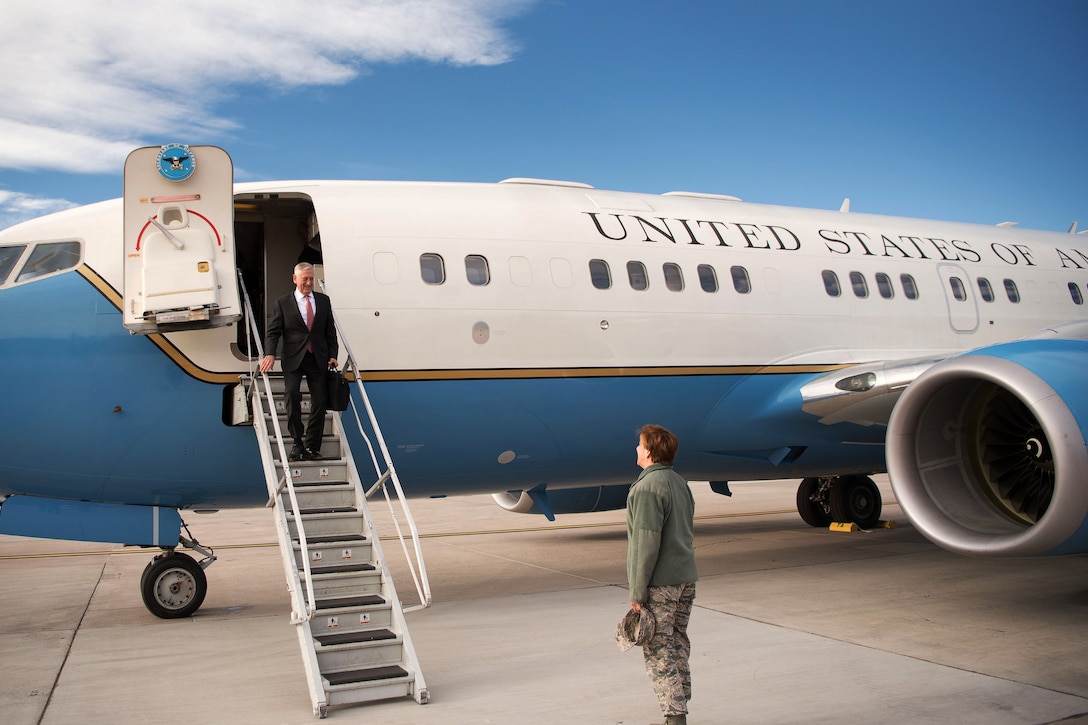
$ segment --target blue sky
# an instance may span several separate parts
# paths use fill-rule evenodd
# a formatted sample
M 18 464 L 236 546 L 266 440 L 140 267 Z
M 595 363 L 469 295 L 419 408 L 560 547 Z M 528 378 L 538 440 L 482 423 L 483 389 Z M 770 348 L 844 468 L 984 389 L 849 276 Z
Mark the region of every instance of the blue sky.
M 836 209 L 849 196 L 856 211 L 989 223 L 1018 220 L 1023 226 L 1065 231 L 1075 219 L 1088 226 L 1088 2 L 977 0 L 762 0 L 405 0 L 398 2 L 247 0 L 38 1 L 0 5 L 0 227 L 53 210 L 120 196 L 123 158 L 134 147 L 175 143 L 222 145 L 235 158 L 236 180 L 342 178 L 494 181 L 516 176 L 577 180 L 603 188 L 659 193 L 676 190 L 722 193 L 766 203 Z

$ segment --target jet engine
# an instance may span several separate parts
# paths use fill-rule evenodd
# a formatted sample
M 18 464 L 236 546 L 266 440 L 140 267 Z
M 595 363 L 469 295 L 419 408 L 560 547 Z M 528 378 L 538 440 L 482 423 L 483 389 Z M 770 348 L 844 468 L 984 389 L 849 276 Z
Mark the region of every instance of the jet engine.
M 550 520 L 554 520 L 554 514 L 581 513 L 615 510 L 624 508 L 630 484 L 608 486 L 600 486 L 571 489 L 536 489 L 529 491 L 515 491 L 493 494 L 494 501 L 510 512 L 543 514 Z
M 1028 340 L 990 347 L 940 362 L 919 376 L 901 396 L 890 419 L 886 444 L 888 472 L 897 500 L 916 527 L 933 542 L 958 553 L 989 556 L 1027 556 L 1082 553 L 1088 551 L 1088 452 L 1085 433 L 1088 423 L 1087 342 L 1080 340 Z

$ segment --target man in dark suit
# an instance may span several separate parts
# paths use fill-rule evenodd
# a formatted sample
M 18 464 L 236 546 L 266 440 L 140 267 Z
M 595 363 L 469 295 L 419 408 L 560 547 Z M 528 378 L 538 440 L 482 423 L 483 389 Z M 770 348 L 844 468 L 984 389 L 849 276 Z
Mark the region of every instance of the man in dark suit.
M 289 456 L 290 460 L 321 460 L 320 447 L 326 409 L 327 372 L 337 366 L 338 346 L 330 299 L 327 295 L 314 292 L 314 266 L 303 261 L 295 266 L 292 279 L 297 289 L 275 300 L 272 318 L 267 328 L 265 344 L 265 355 L 260 364 L 261 373 L 273 368 L 281 337 L 283 341 L 282 366 L 285 383 L 288 429 L 294 444 Z M 301 381 L 305 376 L 311 398 L 311 412 L 303 429 L 301 412 Z

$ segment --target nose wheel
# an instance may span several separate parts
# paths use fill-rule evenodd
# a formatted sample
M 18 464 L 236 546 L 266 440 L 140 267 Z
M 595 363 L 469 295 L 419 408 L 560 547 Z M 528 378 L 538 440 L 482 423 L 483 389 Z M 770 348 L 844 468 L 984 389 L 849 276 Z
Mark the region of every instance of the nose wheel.
M 165 619 L 182 618 L 190 616 L 202 605 L 207 592 L 207 580 L 203 570 L 217 559 L 210 548 L 203 547 L 194 539 L 182 536 L 179 543 L 205 556 L 199 563 L 188 555 L 176 552 L 171 548 L 156 556 L 147 564 L 141 576 L 140 589 L 145 607 L 155 616 Z M 182 522 L 185 532 L 189 534 L 188 527 Z
M 190 616 L 201 606 L 207 591 L 207 581 L 204 571 L 197 562 L 187 555 L 169 552 L 155 557 L 146 567 L 141 577 L 141 595 L 146 608 L 154 615 L 164 619 L 181 618 Z

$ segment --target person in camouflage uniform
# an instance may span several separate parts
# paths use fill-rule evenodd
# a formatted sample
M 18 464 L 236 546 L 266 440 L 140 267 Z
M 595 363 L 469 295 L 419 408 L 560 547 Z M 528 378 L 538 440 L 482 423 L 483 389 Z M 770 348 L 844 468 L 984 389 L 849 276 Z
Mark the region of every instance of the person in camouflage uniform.
M 679 443 L 670 431 L 658 425 L 646 425 L 640 431 L 637 463 L 643 470 L 629 492 L 626 505 L 628 542 L 627 563 L 631 608 L 637 612 L 644 607 L 655 617 L 655 635 L 643 648 L 646 667 L 668 725 L 686 725 L 687 705 L 691 697 L 690 646 L 687 629 L 695 596 L 697 573 L 693 549 L 694 499 L 688 484 L 672 467 Z

